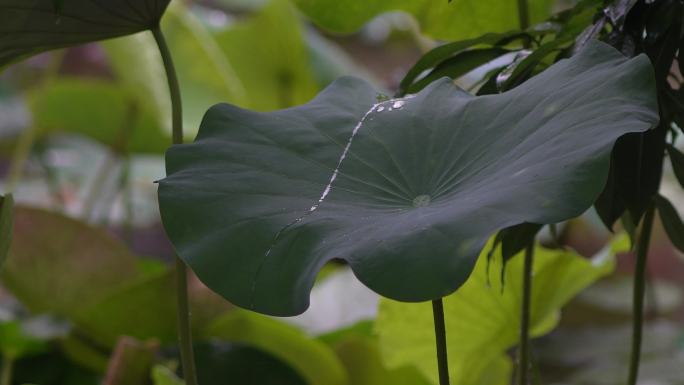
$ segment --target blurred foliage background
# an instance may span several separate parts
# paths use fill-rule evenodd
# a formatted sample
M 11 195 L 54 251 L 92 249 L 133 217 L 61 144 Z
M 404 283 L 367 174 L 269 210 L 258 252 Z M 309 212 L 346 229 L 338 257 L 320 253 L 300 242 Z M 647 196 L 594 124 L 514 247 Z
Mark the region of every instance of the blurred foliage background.
M 6 69 L 0 76 L 0 171 L 4 190 L 14 190 L 17 203 L 13 247 L 1 275 L 0 320 L 1 384 L 81 385 L 98 384 L 178 384 L 173 281 L 170 264 L 173 252 L 160 224 L 154 181 L 164 177 L 163 153 L 170 143 L 170 108 L 165 74 L 151 35 L 143 34 L 40 55 Z M 421 0 L 387 1 L 173 0 L 162 24 L 176 62 L 182 88 L 187 140 L 192 140 L 205 110 L 214 103 L 227 102 L 266 112 L 305 103 L 339 75 L 362 77 L 392 95 L 402 79 L 420 56 L 443 41 L 471 38 L 487 32 L 504 32 L 518 27 L 514 1 L 433 1 Z M 312 293 L 312 306 L 303 316 L 277 320 L 236 309 L 195 280 L 190 285 L 200 384 L 420 385 L 436 383 L 431 314 L 426 306 L 381 300 L 357 281 L 344 265 L 328 265 Z M 611 385 L 622 383 L 628 357 L 633 257 L 626 239 L 606 232 L 593 211 L 561 227 L 560 237 L 565 249 L 540 249 L 536 269 L 533 316 L 535 383 Z M 501 287 L 496 264 L 486 269 L 481 262 L 464 289 L 445 300 L 452 381 L 461 385 L 502 385 L 510 382 L 519 319 L 516 292 L 521 262 L 517 256 L 506 269 L 507 287 Z M 672 247 L 657 222 L 649 263 L 648 312 L 641 380 L 643 384 L 684 384 L 684 309 L 682 305 L 683 256 Z M 540 22 L 573 2 L 531 1 L 532 22 Z M 455 81 L 473 91 L 482 75 L 513 60 L 505 56 L 503 62 L 483 64 Z M 684 211 L 684 197 L 667 169 L 661 193 Z

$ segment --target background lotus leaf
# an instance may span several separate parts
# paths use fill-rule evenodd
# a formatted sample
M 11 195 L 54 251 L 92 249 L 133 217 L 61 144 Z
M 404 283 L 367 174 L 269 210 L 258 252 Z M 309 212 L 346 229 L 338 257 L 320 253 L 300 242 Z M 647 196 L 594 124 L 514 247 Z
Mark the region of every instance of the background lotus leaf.
M 423 32 L 436 39 L 453 40 L 473 37 L 489 32 L 502 32 L 519 28 L 517 2 L 505 0 L 462 0 L 442 1 L 420 0 L 350 0 L 342 2 L 331 0 L 294 0 L 299 8 L 318 25 L 336 32 L 349 33 L 356 31 L 374 17 L 389 11 L 402 11 L 413 15 L 417 20 Z M 538 22 L 549 16 L 554 2 L 550 0 L 528 0 L 531 22 Z
M 65 0 L 58 3 L 53 0 L 0 0 L 0 68 L 16 60 L 49 50 L 68 47 L 90 42 L 128 35 L 156 27 L 170 0 Z

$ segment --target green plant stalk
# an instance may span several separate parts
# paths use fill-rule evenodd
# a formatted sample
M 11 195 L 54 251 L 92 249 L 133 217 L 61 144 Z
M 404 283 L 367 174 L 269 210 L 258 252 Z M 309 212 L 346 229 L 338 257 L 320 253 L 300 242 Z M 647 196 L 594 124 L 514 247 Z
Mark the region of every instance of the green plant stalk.
M 29 125 L 21 135 L 16 146 L 15 147 L 12 156 L 7 180 L 6 193 L 13 193 L 16 189 L 22 176 L 25 165 L 28 160 L 35 141 L 37 128 Z
M 0 385 L 11 385 L 12 383 L 14 364 L 14 359 L 11 355 L 7 354 L 3 354 L 2 370 L 0 374 Z
M 89 191 L 84 199 L 84 202 L 82 210 L 82 216 L 86 221 L 90 221 L 96 212 L 95 208 L 96 208 L 98 201 L 102 194 L 102 190 L 113 170 L 117 163 L 114 155 L 108 152 L 106 152 L 105 157 L 100 166 L 97 170 Z
M 125 213 L 124 217 L 123 226 L 124 238 L 129 246 L 133 244 L 133 227 L 135 212 L 134 214 L 133 197 L 133 193 L 131 183 L 131 158 L 130 154 L 126 154 L 123 161 L 121 176 L 120 180 L 119 189 L 122 195 L 122 199 Z
M 532 242 L 525 249 L 523 273 L 523 282 L 520 327 L 520 338 L 518 355 L 518 378 L 517 385 L 528 385 L 529 358 L 530 356 L 529 347 L 529 337 L 531 305 L 532 281 L 532 277 L 534 257 L 534 243 Z
M 38 160 L 42 169 L 45 174 L 45 182 L 54 204 L 59 212 L 64 212 L 66 207 L 66 203 L 63 195 L 61 191 L 59 177 L 52 166 L 49 163 L 47 157 L 47 146 L 45 140 L 39 140 L 36 144 L 36 150 L 38 154 Z
M 518 0 L 517 5 L 518 3 L 518 11 L 519 25 L 521 30 L 526 30 L 529 26 L 529 10 L 527 0 Z
M 653 224 L 655 207 L 654 203 L 651 202 L 645 214 L 637 246 L 636 262 L 633 293 L 633 312 L 632 335 L 632 343 L 629 370 L 628 385 L 636 385 L 638 374 L 640 361 L 644 308 L 645 285 L 646 279 L 646 264 Z
M 443 305 L 443 301 L 441 298 L 432 302 L 436 343 L 436 348 L 438 365 L 439 385 L 449 385 L 450 382 L 449 377 L 447 350 L 446 335 Z
M 190 322 L 190 314 L 187 283 L 187 268 L 184 262 L 176 255 L 176 274 L 177 308 L 179 343 L 183 375 L 187 385 L 197 385 L 197 380 Z M 151 29 L 159 49 L 164 65 L 167 77 L 172 107 L 172 134 L 173 144 L 183 144 L 182 109 L 180 87 L 170 51 L 160 27 Z

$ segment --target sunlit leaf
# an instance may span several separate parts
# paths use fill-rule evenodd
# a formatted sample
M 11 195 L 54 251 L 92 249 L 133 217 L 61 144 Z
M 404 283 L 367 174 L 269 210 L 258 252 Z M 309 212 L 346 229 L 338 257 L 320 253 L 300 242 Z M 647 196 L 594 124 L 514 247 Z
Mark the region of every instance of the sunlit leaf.
M 254 313 L 243 311 L 234 311 L 217 319 L 209 328 L 207 334 L 212 337 L 231 342 L 242 343 L 262 350 L 278 358 L 292 367 L 311 385 L 343 385 L 349 383 L 345 369 L 330 348 L 321 342 L 312 339 L 293 327 L 273 319 Z
M 23 329 L 20 321 L 4 321 L 0 323 L 0 350 L 4 357 L 10 357 L 14 359 L 20 358 L 26 356 L 43 352 L 48 349 L 48 341 L 44 339 L 32 336 Z
M 183 385 L 186 383 L 178 378 L 170 369 L 166 367 L 161 365 L 156 365 L 152 370 L 152 375 L 151 375 L 154 385 Z
M 61 78 L 30 92 L 28 99 L 35 126 L 42 134 L 71 133 L 83 135 L 104 144 L 116 152 L 161 153 L 167 148 L 171 140 L 159 124 L 154 112 L 149 110 L 147 105 L 140 103 L 134 93 L 128 91 L 120 85 L 109 81 L 73 78 Z
M 232 25 L 227 29 L 216 34 L 216 40 L 226 57 L 234 67 L 240 79 L 245 85 L 245 91 L 249 101 L 244 107 L 262 111 L 289 107 L 307 102 L 316 95 L 318 86 L 314 77 L 304 39 L 304 28 L 296 11 L 287 0 L 271 0 L 268 4 L 246 20 Z
M 509 261 L 505 271 L 505 286 L 498 279 L 498 274 L 488 278 L 487 259 L 483 252 L 469 280 L 455 293 L 445 298 L 444 303 L 451 382 L 466 385 L 486 384 L 495 385 L 508 384 L 511 366 L 505 354 L 506 350 L 515 345 L 519 337 L 523 259 L 522 254 L 518 254 Z M 613 271 L 615 264 L 614 254 L 628 247 L 626 237 L 622 237 L 590 261 L 570 251 L 552 250 L 536 247 L 535 252 L 534 275 L 531 308 L 531 331 L 533 336 L 544 335 L 556 326 L 559 309 L 579 292 L 593 282 Z M 432 312 L 429 303 L 409 304 L 382 299 L 375 330 L 379 335 L 383 356 L 390 367 L 412 364 L 436 384 L 437 378 L 434 334 L 432 328 Z M 503 267 L 500 247 L 491 262 L 490 272 L 497 272 Z
M 187 135 L 193 135 L 199 126 L 203 114 L 207 107 L 221 101 L 227 101 L 244 106 L 247 102 L 244 86 L 228 58 L 224 55 L 214 37 L 187 7 L 179 2 L 174 2 L 169 8 L 162 22 L 162 28 L 173 57 L 181 88 L 184 115 L 184 127 Z M 169 130 L 170 124 L 170 108 L 164 68 L 158 54 L 156 44 L 151 34 L 140 34 L 129 38 L 110 41 L 103 44 L 110 59 L 117 77 L 130 88 L 142 93 L 141 99 L 153 104 L 161 120 Z
M 349 328 L 331 333 L 320 337 L 320 339 L 331 345 L 337 355 L 340 359 L 349 374 L 350 384 L 357 385 L 383 385 L 387 384 L 400 385 L 427 385 L 431 383 L 412 365 L 407 365 L 397 368 L 388 368 L 382 358 L 376 336 L 372 334 L 372 322 L 361 322 Z
M 356 31 L 373 17 L 388 11 L 403 11 L 411 14 L 417 18 L 423 32 L 434 38 L 446 40 L 466 39 L 490 32 L 503 32 L 519 28 L 517 3 L 513 1 L 499 0 L 454 0 L 450 2 L 444 1 L 416 0 L 350 0 L 342 2 L 331 0 L 294 0 L 300 9 L 318 25 L 336 32 L 349 33 Z M 528 0 L 531 22 L 535 23 L 544 19 L 549 15 L 554 2 L 549 0 Z

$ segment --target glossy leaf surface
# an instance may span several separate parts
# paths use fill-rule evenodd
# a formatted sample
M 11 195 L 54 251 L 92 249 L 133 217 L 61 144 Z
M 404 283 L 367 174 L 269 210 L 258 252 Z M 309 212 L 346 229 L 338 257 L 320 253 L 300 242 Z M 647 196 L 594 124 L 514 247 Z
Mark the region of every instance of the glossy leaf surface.
M 58 5 L 52 0 L 0 0 L 0 68 L 16 60 L 49 50 L 68 47 L 131 34 L 156 27 L 170 0 L 64 0 Z
M 465 283 L 486 240 L 498 230 L 521 223 L 556 223 L 578 215 L 591 205 L 605 184 L 613 142 L 623 134 L 648 130 L 658 122 L 652 70 L 645 56 L 629 60 L 604 43 L 593 42 L 573 58 L 559 62 L 541 74 L 504 94 L 473 97 L 446 80 L 435 82 L 413 97 L 376 102 L 376 91 L 363 82 L 349 77 L 337 81 L 306 106 L 270 113 L 257 113 L 226 105 L 215 106 L 207 113 L 195 143 L 171 148 L 167 154 L 167 178 L 160 182 L 159 193 L 163 223 L 179 254 L 209 287 L 239 306 L 274 315 L 291 315 L 304 312 L 317 271 L 332 258 L 346 259 L 361 282 L 382 295 L 402 301 L 422 301 L 447 295 Z

